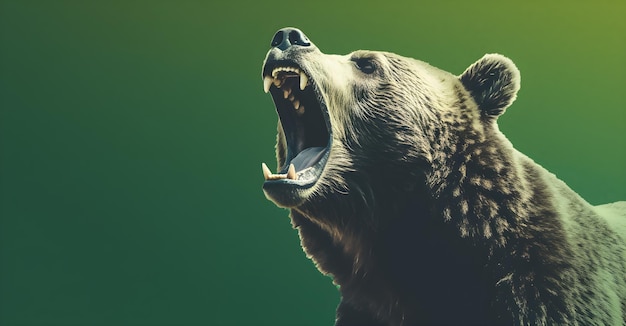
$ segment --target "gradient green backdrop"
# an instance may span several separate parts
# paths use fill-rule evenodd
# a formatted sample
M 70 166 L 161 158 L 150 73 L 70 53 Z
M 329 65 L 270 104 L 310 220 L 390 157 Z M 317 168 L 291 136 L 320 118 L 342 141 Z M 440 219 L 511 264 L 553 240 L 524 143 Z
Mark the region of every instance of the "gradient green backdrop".
M 338 295 L 330 280 L 318 273 L 300 249 L 296 232 L 291 229 L 286 213 L 263 198 L 260 162 L 274 163 L 275 114 L 270 96 L 262 93 L 261 64 L 275 30 L 285 26 L 298 26 L 326 53 L 346 53 L 360 48 L 386 50 L 421 59 L 456 74 L 487 52 L 500 52 L 512 58 L 522 72 L 522 87 L 517 101 L 500 120 L 500 126 L 516 147 L 552 171 L 594 204 L 626 199 L 626 1 L 414 1 L 401 4 L 390 1 L 51 1 L 0 1 L 0 325 L 332 325 Z

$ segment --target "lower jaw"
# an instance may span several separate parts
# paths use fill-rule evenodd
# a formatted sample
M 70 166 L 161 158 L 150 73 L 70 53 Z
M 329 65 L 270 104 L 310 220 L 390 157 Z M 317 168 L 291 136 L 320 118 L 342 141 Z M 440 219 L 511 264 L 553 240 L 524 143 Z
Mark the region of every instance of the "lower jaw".
M 266 181 L 263 185 L 263 190 L 267 199 L 275 203 L 277 206 L 285 208 L 294 208 L 303 204 L 312 185 L 300 185 L 293 183 L 288 183 L 277 181 Z
M 322 174 L 329 156 L 329 152 L 327 148 L 311 149 L 311 151 L 316 155 L 309 157 L 317 161 L 310 166 L 300 161 L 303 157 L 297 157 L 292 159 L 289 165 L 294 166 L 294 165 L 305 168 L 297 173 L 297 179 L 291 179 L 287 177 L 288 173 L 281 175 L 286 177 L 272 180 L 266 180 L 263 185 L 263 188 L 266 198 L 275 203 L 277 206 L 287 208 L 294 208 L 303 204 L 309 197 Z

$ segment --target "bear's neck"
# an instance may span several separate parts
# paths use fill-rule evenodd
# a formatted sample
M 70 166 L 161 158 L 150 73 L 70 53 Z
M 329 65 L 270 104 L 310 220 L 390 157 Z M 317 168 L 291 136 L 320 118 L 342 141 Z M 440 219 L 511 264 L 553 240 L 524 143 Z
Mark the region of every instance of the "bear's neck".
M 490 274 L 485 276 L 486 286 L 499 293 L 498 297 L 509 297 L 512 292 L 515 298 L 508 302 L 497 302 L 509 311 L 544 311 L 549 310 L 565 313 L 565 301 L 570 291 L 563 288 L 560 281 L 571 276 L 572 253 L 563 241 L 567 237 L 550 192 L 540 170 L 531 160 L 514 149 L 493 123 L 492 128 L 486 128 L 482 134 L 459 136 L 453 145 L 457 148 L 448 156 L 443 155 L 435 160 L 434 168 L 428 182 L 432 195 L 432 217 L 443 236 L 456 236 L 470 248 L 471 253 L 461 251 L 474 257 Z
M 507 230 L 518 225 L 518 218 L 523 217 L 527 210 L 524 206 L 532 199 L 532 190 L 523 177 L 523 166 L 514 158 L 515 150 L 494 130 L 492 135 L 473 134 L 454 137 L 450 146 L 455 147 L 448 155 L 445 151 L 438 157 L 434 158 L 433 170 L 427 177 L 433 202 L 433 213 L 442 215 L 435 217 L 447 223 L 455 225 L 460 237 L 488 240 L 495 245 L 504 245 L 507 240 Z

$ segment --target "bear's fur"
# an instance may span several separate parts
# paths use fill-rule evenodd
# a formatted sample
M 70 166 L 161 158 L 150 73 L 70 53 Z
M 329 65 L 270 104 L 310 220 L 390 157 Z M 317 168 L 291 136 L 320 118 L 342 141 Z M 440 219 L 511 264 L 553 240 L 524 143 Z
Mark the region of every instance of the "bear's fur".
M 497 54 L 486 54 L 458 77 L 414 59 L 386 52 L 356 51 L 344 56 L 323 54 L 311 41 L 297 43 L 298 29 L 283 29 L 285 42 L 278 33 L 264 63 L 263 75 L 279 112 L 277 151 L 278 168 L 283 174 L 266 173 L 265 195 L 279 206 L 289 208 L 293 226 L 298 230 L 303 249 L 321 272 L 332 277 L 341 294 L 335 325 L 557 325 L 626 325 L 626 201 L 593 207 L 552 174 L 514 148 L 498 128 L 497 119 L 515 99 L 520 86 L 519 71 L 510 59 Z M 317 160 L 297 154 L 313 146 L 326 156 Z M 297 88 L 302 72 L 309 78 L 305 91 Z M 289 175 L 289 159 L 294 165 L 297 176 Z M 296 67 L 290 72 L 277 72 L 277 67 Z M 318 163 L 314 165 L 295 162 L 306 158 Z M 328 131 L 317 134 L 324 123 Z M 328 137 L 327 142 L 310 139 Z M 294 101 L 290 95 L 303 107 L 297 109 Z

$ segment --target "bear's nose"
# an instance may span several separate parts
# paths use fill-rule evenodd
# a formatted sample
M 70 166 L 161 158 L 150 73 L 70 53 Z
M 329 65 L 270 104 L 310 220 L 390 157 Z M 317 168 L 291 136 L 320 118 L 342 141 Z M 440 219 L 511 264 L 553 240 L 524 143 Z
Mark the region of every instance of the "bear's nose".
M 271 45 L 273 47 L 275 47 L 283 51 L 294 45 L 304 46 L 307 47 L 311 45 L 311 43 L 304 33 L 297 28 L 287 27 L 288 28 L 283 28 L 277 31 L 272 40 Z

